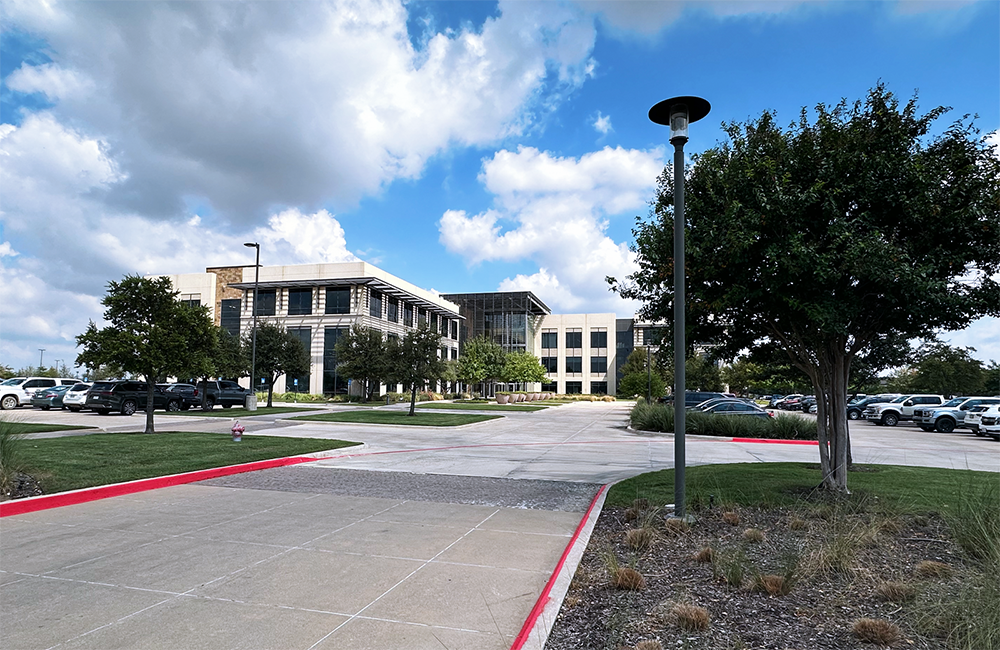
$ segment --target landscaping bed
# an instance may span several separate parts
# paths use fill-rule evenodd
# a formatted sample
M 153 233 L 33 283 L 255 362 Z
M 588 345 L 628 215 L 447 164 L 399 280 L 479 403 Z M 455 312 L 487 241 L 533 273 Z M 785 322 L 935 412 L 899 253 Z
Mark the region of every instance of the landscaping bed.
M 799 440 L 817 440 L 818 436 L 816 421 L 792 414 L 779 414 L 773 417 L 759 417 L 712 414 L 688 410 L 685 419 L 685 430 L 688 434 L 728 437 Z M 674 412 L 672 406 L 655 403 L 650 405 L 641 400 L 635 405 L 630 413 L 630 425 L 637 430 L 672 433 L 674 429 Z
M 503 416 L 461 413 L 438 414 L 434 413 L 419 412 L 410 417 L 405 411 L 343 411 L 343 412 L 298 416 L 290 419 L 297 420 L 328 422 L 352 423 L 434 427 L 449 427 L 480 422 L 498 418 Z
M 997 475 L 959 471 L 944 479 L 949 470 L 904 469 L 927 474 L 931 488 L 925 497 L 938 505 L 929 509 L 922 499 L 908 500 L 878 489 L 895 478 L 895 470 L 870 468 L 868 487 L 843 500 L 810 492 L 808 482 L 790 490 L 788 482 L 761 506 L 741 488 L 761 480 L 751 468 L 735 485 L 702 480 L 691 492 L 695 521 L 689 525 L 666 518 L 661 502 L 647 501 L 631 482 L 613 487 L 546 646 L 550 650 L 611 649 L 848 649 L 891 647 L 974 650 L 1000 647 L 1000 505 L 996 502 Z M 655 473 L 662 487 L 673 480 L 672 471 Z M 699 466 L 700 474 L 707 475 L 712 468 Z M 773 476 L 776 469 L 759 466 Z
M 443 410 L 464 410 L 497 411 L 531 412 L 545 410 L 546 406 L 535 406 L 534 403 L 528 404 L 502 404 L 484 402 L 474 403 L 463 402 L 459 403 L 425 403 L 416 405 L 416 408 L 424 409 Z

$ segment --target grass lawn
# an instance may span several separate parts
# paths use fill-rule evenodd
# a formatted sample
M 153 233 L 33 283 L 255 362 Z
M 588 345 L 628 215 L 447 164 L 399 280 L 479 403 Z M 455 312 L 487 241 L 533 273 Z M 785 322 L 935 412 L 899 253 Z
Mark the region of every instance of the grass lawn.
M 541 406 L 536 406 L 525 404 L 503 405 L 492 403 L 484 403 L 427 403 L 417 404 L 416 408 L 447 410 L 470 410 L 493 411 L 513 411 L 530 412 L 543 410 L 547 407 Z
M 818 465 L 798 463 L 742 463 L 736 464 L 691 466 L 686 469 L 686 495 L 689 508 L 708 504 L 712 494 L 716 503 L 730 503 L 749 506 L 781 507 L 799 504 L 822 479 Z M 901 511 L 931 511 L 946 512 L 955 508 L 963 494 L 998 486 L 1000 475 L 990 472 L 887 465 L 871 465 L 849 473 L 848 486 L 855 498 L 875 497 L 886 508 Z M 619 483 L 611 488 L 607 500 L 610 505 L 627 505 L 639 496 L 653 503 L 664 504 L 673 502 L 674 473 L 672 469 L 644 474 Z
M 37 423 L 7 422 L 4 428 L 13 434 L 30 434 L 34 433 L 73 430 L 92 429 L 96 427 L 76 425 L 66 425 Z
M 167 413 L 169 415 L 203 416 L 212 417 L 250 417 L 264 415 L 275 415 L 280 414 L 305 412 L 317 410 L 317 408 L 287 407 L 260 407 L 255 411 L 249 411 L 244 408 L 216 408 L 210 411 L 204 411 L 199 408 L 194 407 L 187 411 L 179 411 Z
M 364 423 L 377 424 L 442 427 L 457 426 L 499 418 L 501 416 L 473 414 L 443 414 L 417 413 L 412 417 L 401 411 L 347 411 L 345 412 L 321 414 L 294 417 L 293 420 L 302 420 L 326 422 Z
M 187 432 L 161 432 L 153 435 L 112 433 L 39 440 L 23 440 L 18 447 L 18 456 L 30 474 L 40 481 L 45 493 L 50 493 L 275 458 L 340 448 L 358 444 L 350 441 L 244 435 L 241 443 L 232 442 L 230 434 Z

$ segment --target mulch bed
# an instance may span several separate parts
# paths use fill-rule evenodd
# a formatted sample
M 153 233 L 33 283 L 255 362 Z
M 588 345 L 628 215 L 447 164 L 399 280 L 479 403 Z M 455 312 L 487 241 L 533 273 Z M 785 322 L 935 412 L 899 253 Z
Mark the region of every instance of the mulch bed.
M 826 502 L 794 510 L 714 507 L 695 513 L 696 522 L 685 530 L 670 531 L 662 514 L 608 507 L 601 515 L 545 648 L 552 650 L 608 649 L 633 648 L 641 641 L 659 640 L 663 648 L 712 649 L 844 650 L 879 647 L 861 642 L 851 633 L 854 622 L 861 618 L 888 619 L 902 630 L 899 647 L 926 649 L 945 648 L 943 640 L 918 636 L 908 615 L 909 604 L 890 602 L 878 596 L 876 586 L 886 581 L 903 581 L 923 593 L 960 578 L 964 563 L 962 550 L 949 539 L 944 521 L 935 516 L 877 516 L 870 513 L 847 513 Z M 645 588 L 632 591 L 610 587 L 609 559 L 612 552 L 620 566 L 632 566 L 645 577 Z M 774 597 L 754 587 L 755 574 L 782 574 L 790 566 L 795 566 L 790 594 Z M 705 607 L 711 622 L 706 630 L 682 630 L 672 607 L 678 603 Z M 625 543 L 626 532 L 643 524 L 655 530 L 651 547 L 638 553 Z M 925 559 L 945 563 L 955 570 L 950 578 L 920 578 L 913 569 Z M 742 556 L 746 574 L 740 587 L 728 585 L 722 573 Z M 698 562 L 692 557 L 707 546 L 715 550 L 716 564 Z M 749 527 L 764 532 L 763 541 L 748 541 L 743 535 Z M 725 512 L 736 512 L 739 523 L 724 522 Z

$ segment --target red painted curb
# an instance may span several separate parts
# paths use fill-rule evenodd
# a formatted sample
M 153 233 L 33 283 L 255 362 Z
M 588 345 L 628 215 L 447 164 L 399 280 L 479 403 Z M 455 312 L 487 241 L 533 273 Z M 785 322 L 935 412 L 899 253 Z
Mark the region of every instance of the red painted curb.
M 818 441 L 785 440 L 773 439 L 740 438 L 733 438 L 731 442 L 754 443 L 785 444 L 812 445 L 818 445 Z
M 0 517 L 10 516 L 119 496 L 241 473 L 317 461 L 321 458 L 301 456 L 293 456 L 201 470 L 128 482 L 82 489 L 55 494 L 8 501 L 0 503 Z
M 576 529 L 574 534 L 566 546 L 560 559 L 524 624 L 519 634 L 515 639 L 510 650 L 521 650 L 529 638 L 530 634 L 549 599 L 549 595 L 554 584 L 566 561 L 568 556 L 586 524 L 599 498 L 608 488 L 610 484 L 605 484 L 598 491 Z

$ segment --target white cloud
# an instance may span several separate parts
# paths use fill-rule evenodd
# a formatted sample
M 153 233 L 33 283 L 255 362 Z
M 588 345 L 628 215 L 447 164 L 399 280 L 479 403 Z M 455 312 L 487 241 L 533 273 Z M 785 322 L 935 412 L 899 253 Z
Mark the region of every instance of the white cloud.
M 484 163 L 480 180 L 495 197 L 495 208 L 472 216 L 460 210 L 447 210 L 439 221 L 440 240 L 449 251 L 462 256 L 470 265 L 491 261 L 531 260 L 539 265 L 539 272 L 502 281 L 501 288 L 532 289 L 556 311 L 613 311 L 623 313 L 634 311 L 636 304 L 620 300 L 608 291 L 605 276 L 623 277 L 636 269 L 634 256 L 625 243 L 614 242 L 606 233 L 609 217 L 643 209 L 655 190 L 655 179 L 663 167 L 663 150 L 641 151 L 610 147 L 575 158 L 560 158 L 533 148 L 522 147 L 516 152 L 501 150 Z
M 604 135 L 607 134 L 614 129 L 612 128 L 610 116 L 606 116 L 599 112 L 591 125 L 600 133 Z

